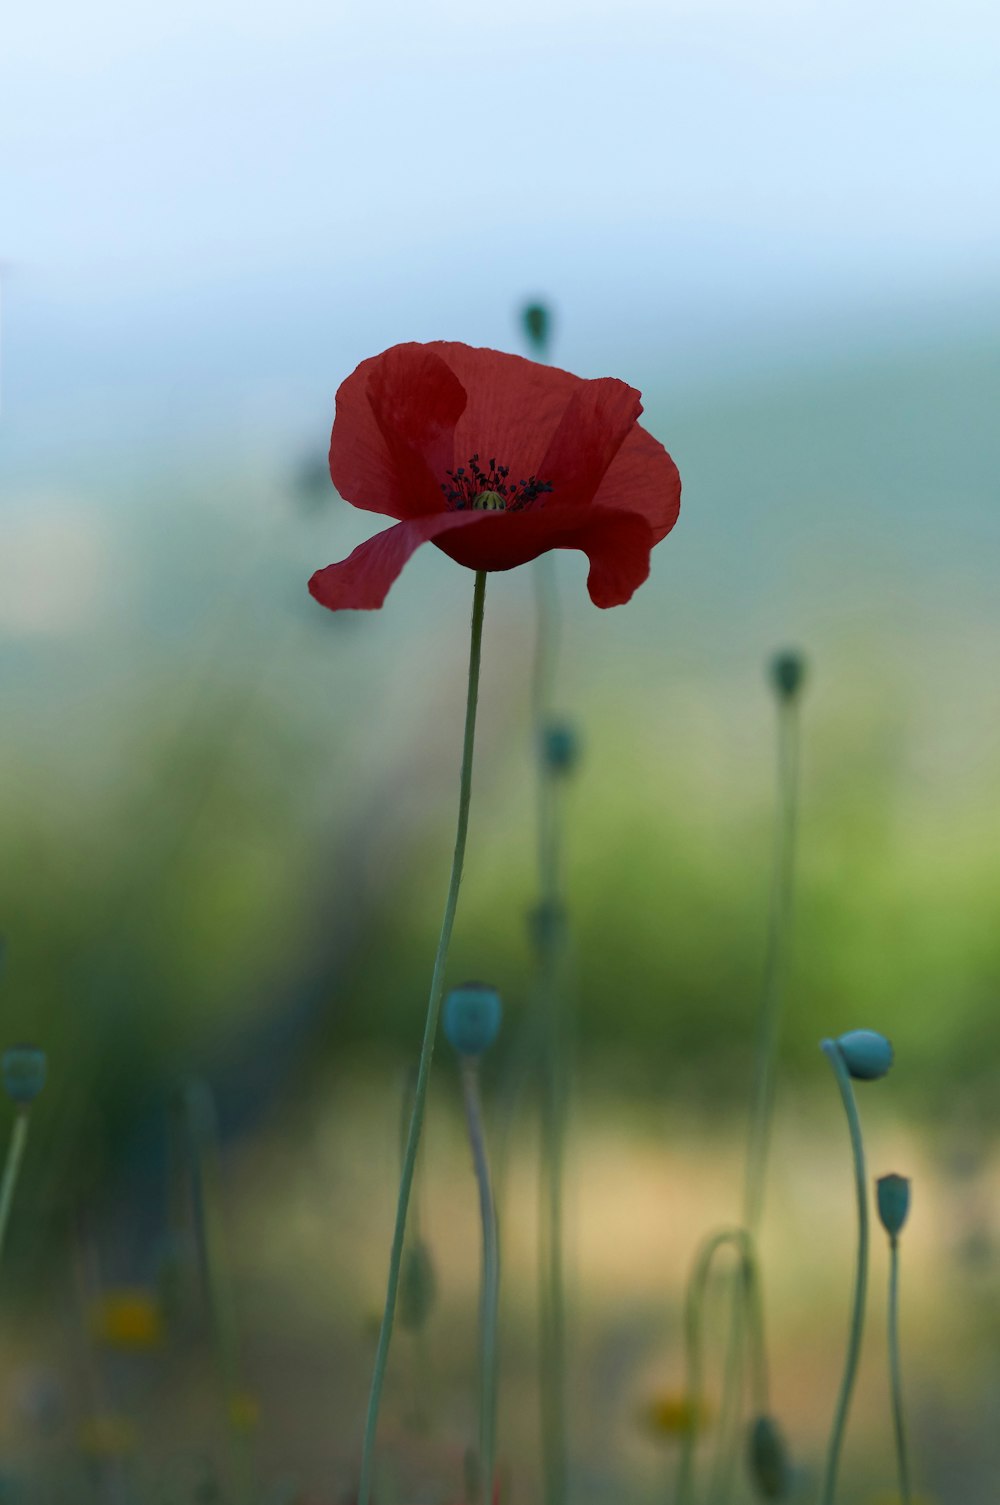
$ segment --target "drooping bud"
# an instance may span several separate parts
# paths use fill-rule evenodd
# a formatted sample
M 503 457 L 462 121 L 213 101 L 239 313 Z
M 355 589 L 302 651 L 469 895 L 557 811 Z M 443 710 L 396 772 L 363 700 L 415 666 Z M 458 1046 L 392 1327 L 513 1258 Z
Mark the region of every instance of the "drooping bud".
M 770 662 L 769 673 L 773 685 L 780 698 L 787 701 L 792 700 L 802 688 L 805 676 L 805 659 L 797 650 L 783 650 L 774 655 Z
M 886 1037 L 872 1030 L 861 1029 L 844 1033 L 835 1042 L 852 1078 L 859 1080 L 876 1080 L 886 1075 L 893 1063 L 894 1053 L 892 1045 Z
M 550 337 L 551 313 L 547 305 L 536 301 L 525 305 L 522 310 L 522 324 L 529 343 L 536 353 L 544 359 L 548 352 Z
M 37 1047 L 25 1044 L 20 1044 L 8 1048 L 3 1054 L 1 1065 L 4 1089 L 11 1100 L 21 1108 L 30 1105 L 43 1089 L 47 1075 L 47 1058 L 45 1052 Z
M 437 1285 L 433 1263 L 429 1248 L 422 1239 L 415 1239 L 407 1247 L 404 1253 L 400 1277 L 397 1317 L 400 1326 L 409 1331 L 417 1331 L 422 1328 L 431 1312 L 436 1297 Z
M 754 1419 L 750 1427 L 748 1441 L 748 1463 L 751 1476 L 758 1492 L 765 1500 L 784 1500 L 790 1491 L 792 1477 L 786 1447 L 777 1423 L 771 1416 L 761 1415 Z
M 554 773 L 567 774 L 571 772 L 578 762 L 580 750 L 579 739 L 574 728 L 570 723 L 552 720 L 545 727 L 542 733 L 542 753 L 547 767 Z
M 500 996 L 495 988 L 480 982 L 468 982 L 450 991 L 445 1000 L 443 1023 L 444 1031 L 450 1043 L 459 1054 L 473 1056 L 481 1054 L 495 1041 L 499 1030 L 502 1012 Z
M 892 1239 L 896 1238 L 901 1231 L 907 1219 L 910 1206 L 910 1179 L 894 1173 L 890 1173 L 877 1179 L 876 1186 L 878 1214 L 883 1227 Z

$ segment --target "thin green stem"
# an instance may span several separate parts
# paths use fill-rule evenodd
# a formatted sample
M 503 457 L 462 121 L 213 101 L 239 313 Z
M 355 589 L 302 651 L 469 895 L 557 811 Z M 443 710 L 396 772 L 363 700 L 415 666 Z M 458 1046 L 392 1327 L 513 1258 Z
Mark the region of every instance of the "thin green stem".
M 692 1497 L 697 1436 L 704 1404 L 702 1341 L 703 1317 L 708 1282 L 716 1255 L 727 1246 L 733 1247 L 739 1254 L 738 1278 L 733 1290 L 742 1315 L 744 1301 L 750 1329 L 751 1381 L 755 1407 L 760 1415 L 769 1411 L 768 1393 L 769 1389 L 759 1276 L 752 1238 L 745 1228 L 733 1227 L 720 1230 L 706 1238 L 699 1249 L 688 1285 L 684 1314 L 687 1425 L 683 1434 L 674 1505 L 688 1505 Z
M 222 1181 L 214 1097 L 206 1081 L 194 1080 L 185 1088 L 184 1103 L 191 1150 L 191 1188 L 199 1261 L 222 1388 L 234 1484 L 239 1501 L 250 1502 L 254 1492 L 254 1466 L 249 1434 L 237 1415 L 237 1408 L 246 1391 L 232 1278 L 222 1215 Z
M 491 1185 L 483 1128 L 479 1089 L 479 1062 L 477 1057 L 464 1057 L 460 1067 L 464 1107 L 479 1196 L 482 1231 L 482 1272 L 480 1306 L 480 1418 L 479 1463 L 483 1505 L 491 1505 L 495 1467 L 496 1416 L 497 1412 L 498 1327 L 500 1264 L 497 1216 Z
M 14 1121 L 8 1147 L 0 1188 L 0 1256 L 2 1256 L 13 1198 L 26 1145 L 28 1132 L 28 1111 L 23 1108 L 17 1111 Z
M 776 816 L 768 925 L 757 1028 L 754 1071 L 743 1196 L 743 1223 L 755 1237 L 762 1219 L 768 1157 L 773 1121 L 777 1061 L 788 965 L 797 827 L 799 747 L 798 696 L 778 700 L 778 742 Z M 719 1447 L 709 1497 L 714 1503 L 728 1498 L 738 1452 L 739 1379 L 742 1369 L 743 1336 L 739 1311 L 739 1294 L 734 1288 L 724 1369 L 719 1424 Z
M 486 573 L 476 572 L 471 625 L 469 669 L 456 836 L 449 886 L 433 970 L 408 1135 L 405 1148 L 390 1255 L 386 1297 L 375 1359 L 362 1451 L 358 1505 L 370 1505 L 374 1448 L 383 1386 L 392 1334 L 409 1202 L 420 1140 L 443 993 L 445 971 L 461 881 L 469 817 L 485 599 Z
M 755 1234 L 761 1219 L 774 1104 L 776 1065 L 787 973 L 795 859 L 799 749 L 798 698 L 779 701 L 777 791 L 777 818 L 768 929 L 762 990 L 758 1019 L 753 1098 L 749 1131 L 744 1192 L 743 1222 Z
M 824 1040 L 821 1047 L 831 1063 L 836 1077 L 848 1122 L 853 1156 L 858 1224 L 857 1259 L 847 1352 L 829 1441 L 819 1505 L 833 1505 L 848 1412 L 859 1361 L 862 1340 L 866 1300 L 869 1242 L 869 1222 L 864 1151 L 861 1128 L 851 1078 L 841 1052 L 834 1041 Z
M 899 1252 L 898 1237 L 890 1236 L 890 1262 L 888 1304 L 888 1349 L 892 1410 L 901 1505 L 911 1505 L 911 1491 L 902 1390 L 902 1377 L 899 1342 Z
M 552 557 L 544 554 L 535 564 L 537 625 L 532 687 L 533 727 L 537 762 L 539 905 L 539 1009 L 541 1037 L 541 1113 L 542 1149 L 539 1188 L 539 1351 L 544 1493 L 545 1505 L 563 1505 L 566 1496 L 568 1463 L 565 1385 L 565 1319 L 563 1229 L 563 1188 L 566 1099 L 565 1065 L 568 1043 L 563 1004 L 565 947 L 561 877 L 562 819 L 559 775 L 550 765 L 546 750 L 558 640 L 559 608 Z

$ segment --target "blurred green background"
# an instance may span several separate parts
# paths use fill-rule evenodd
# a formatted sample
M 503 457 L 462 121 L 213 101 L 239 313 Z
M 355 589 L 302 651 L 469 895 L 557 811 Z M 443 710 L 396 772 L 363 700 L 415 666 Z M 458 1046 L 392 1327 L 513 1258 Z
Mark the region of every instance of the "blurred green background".
M 336 387 L 359 360 L 400 339 L 450 338 L 520 350 L 523 300 L 552 301 L 555 361 L 586 376 L 614 374 L 643 389 L 646 425 L 674 454 L 685 484 L 681 518 L 631 604 L 604 614 L 588 603 L 583 559 L 560 558 L 559 710 L 579 729 L 584 754 L 568 795 L 567 880 L 578 977 L 568 1230 L 572 1269 L 575 1502 L 662 1498 L 676 1442 L 643 1429 L 650 1396 L 678 1386 L 681 1288 L 700 1235 L 736 1212 L 771 863 L 776 723 L 765 666 L 778 647 L 806 654 L 799 861 L 764 1286 L 774 1319 L 776 1402 L 807 1465 L 820 1457 L 841 1353 L 852 1216 L 845 1138 L 817 1040 L 858 1025 L 885 1030 L 898 1048 L 892 1078 L 863 1097 L 874 1172 L 912 1169 L 917 1179 L 907 1340 L 919 1477 L 934 1500 L 994 1505 L 997 1473 L 996 1076 L 1000 1039 L 1000 717 L 997 686 L 1000 313 L 995 14 L 972 0 L 951 9 L 731 0 L 487 6 L 176 6 L 154 17 L 106 0 L 85 14 L 59 4 L 10 18 L 0 68 L 5 215 L 0 244 L 0 853 L 3 1041 L 37 1040 L 50 1054 L 3 1269 L 0 1381 L 6 1401 L 0 1479 L 36 1474 L 42 1501 L 191 1499 L 224 1434 L 177 1195 L 184 1093 L 207 1082 L 218 1110 L 224 1222 L 255 1443 L 273 1500 L 335 1501 L 352 1489 L 394 1191 L 400 1099 L 420 1033 L 453 833 L 472 577 L 430 547 L 415 556 L 379 614 L 329 616 L 306 596 L 307 577 L 374 531 L 333 493 L 323 464 Z M 488 1079 L 491 1133 L 532 1005 L 526 916 L 535 899 L 530 683 L 536 610 L 530 570 L 490 577 L 471 838 L 449 978 L 487 977 L 503 991 L 507 1024 Z M 477 1232 L 450 1061 L 442 1053 L 434 1085 L 420 1201 L 442 1288 L 427 1353 L 401 1339 L 387 1405 L 382 1499 L 451 1505 L 470 1428 Z M 507 1147 L 507 1338 L 501 1442 L 518 1500 L 538 1497 L 532 1382 L 536 1122 L 529 1094 Z M 878 1267 L 845 1499 L 875 1502 L 891 1484 Z M 102 1290 L 165 1290 L 180 1270 L 168 1342 L 126 1355 L 95 1340 L 89 1311 Z M 140 1426 L 140 1451 L 84 1430 L 107 1415 Z

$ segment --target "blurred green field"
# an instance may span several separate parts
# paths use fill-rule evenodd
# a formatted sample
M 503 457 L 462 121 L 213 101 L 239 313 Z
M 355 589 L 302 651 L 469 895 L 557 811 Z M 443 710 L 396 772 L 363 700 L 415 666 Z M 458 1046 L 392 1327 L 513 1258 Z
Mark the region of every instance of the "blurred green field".
M 1000 343 L 986 338 L 951 348 L 905 349 L 788 378 L 773 373 L 730 393 L 652 394 L 646 414 L 686 478 L 682 518 L 632 605 L 604 615 L 586 602 L 580 560 L 561 560 L 560 706 L 579 728 L 585 754 L 568 796 L 568 893 L 575 934 L 578 1102 L 573 1161 L 577 1501 L 663 1498 L 670 1445 L 642 1434 L 644 1396 L 676 1382 L 681 1282 L 701 1233 L 735 1214 L 771 860 L 776 715 L 764 670 L 772 650 L 791 642 L 806 652 L 800 856 L 766 1285 L 776 1327 L 776 1385 L 791 1429 L 815 1465 L 829 1411 L 847 1297 L 850 1179 L 818 1039 L 863 1024 L 891 1035 L 899 1058 L 875 1111 L 879 1151 L 920 1168 L 908 1328 L 915 1418 L 933 1498 L 969 1505 L 994 1501 L 996 1076 L 1000 1029 L 1000 751 L 996 666 L 997 431 L 988 404 Z M 217 1445 L 198 1343 L 103 1371 L 78 1333 L 89 1292 L 157 1279 L 170 1181 L 170 1113 L 181 1083 L 208 1079 L 219 1103 L 238 1297 L 268 1479 L 294 1474 L 325 1501 L 350 1488 L 372 1347 L 364 1316 L 379 1303 L 395 1166 L 399 1072 L 415 1057 L 451 848 L 471 579 L 430 548 L 413 562 L 379 615 L 332 619 L 305 596 L 307 576 L 372 530 L 278 444 L 239 470 L 191 458 L 140 482 L 120 456 L 72 490 L 59 475 L 14 476 L 2 523 L 0 822 L 4 1038 L 39 1041 L 51 1057 L 4 1267 L 7 1390 L 15 1398 L 33 1367 L 66 1375 L 74 1417 L 93 1409 L 94 1373 L 144 1421 L 152 1457 Z M 493 1070 L 499 1088 L 529 1019 L 532 971 L 525 918 L 535 896 L 529 684 L 535 614 L 529 572 L 490 578 L 473 826 L 449 978 L 486 977 L 502 990 L 507 1021 Z M 469 1428 L 476 1230 L 445 1061 L 425 1157 L 425 1196 L 445 1293 L 432 1340 L 442 1401 L 431 1440 L 407 1433 L 415 1357 L 401 1343 L 386 1420 L 389 1458 L 420 1499 L 448 1505 Z M 533 1119 L 528 1098 L 511 1165 L 506 1445 L 513 1478 L 535 1499 L 531 1277 Z M 892 1483 L 875 1299 L 851 1475 L 859 1503 Z M 74 1449 L 68 1420 L 55 1438 L 7 1440 L 17 1467 Z M 99 1478 L 94 1498 L 126 1500 L 128 1484 Z

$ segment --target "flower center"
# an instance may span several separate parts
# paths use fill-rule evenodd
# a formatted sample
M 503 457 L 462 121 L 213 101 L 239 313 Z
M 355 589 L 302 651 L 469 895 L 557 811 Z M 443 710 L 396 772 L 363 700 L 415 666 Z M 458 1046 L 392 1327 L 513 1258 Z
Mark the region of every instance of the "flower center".
M 530 506 L 539 498 L 552 491 L 552 482 L 540 481 L 534 476 L 513 483 L 509 481 L 509 467 L 497 464 L 496 459 L 490 459 L 487 472 L 481 468 L 478 453 L 471 456 L 466 465 L 445 473 L 450 480 L 440 485 L 449 510 L 518 511 Z

